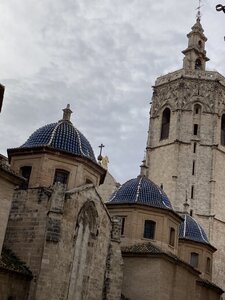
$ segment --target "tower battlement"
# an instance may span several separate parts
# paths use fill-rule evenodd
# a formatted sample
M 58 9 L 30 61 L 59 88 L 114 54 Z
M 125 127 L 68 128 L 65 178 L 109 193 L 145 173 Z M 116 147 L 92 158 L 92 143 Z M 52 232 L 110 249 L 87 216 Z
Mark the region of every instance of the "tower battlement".
M 197 71 L 195 70 L 181 69 L 161 76 L 156 79 L 155 86 L 159 86 L 181 78 L 185 78 L 202 79 L 214 81 L 218 81 L 223 85 L 225 86 L 225 77 L 218 72 L 216 71 L 203 71 L 199 70 Z

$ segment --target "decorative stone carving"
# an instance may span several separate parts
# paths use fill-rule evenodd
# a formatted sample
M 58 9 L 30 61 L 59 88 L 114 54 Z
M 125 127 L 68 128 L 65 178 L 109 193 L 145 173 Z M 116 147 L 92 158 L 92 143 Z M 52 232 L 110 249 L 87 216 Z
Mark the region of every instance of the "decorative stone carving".
M 195 73 L 195 78 L 186 78 L 184 77 L 174 81 L 175 82 L 167 82 L 166 84 L 160 85 L 155 86 L 153 94 L 151 112 L 151 117 L 157 117 L 167 104 L 172 110 L 182 109 L 185 110 L 192 110 L 192 106 L 194 102 L 200 102 L 203 108 L 203 112 L 212 113 L 216 113 L 216 107 L 218 107 L 219 113 L 221 116 L 221 111 L 225 110 L 225 88 L 220 88 L 217 92 L 216 84 L 214 80 L 210 81 L 204 79 L 200 76 L 197 77 Z

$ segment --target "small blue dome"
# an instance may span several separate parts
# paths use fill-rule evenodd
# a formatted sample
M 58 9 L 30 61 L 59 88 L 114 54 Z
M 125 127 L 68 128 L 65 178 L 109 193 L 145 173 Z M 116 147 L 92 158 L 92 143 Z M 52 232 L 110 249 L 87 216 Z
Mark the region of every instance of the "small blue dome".
M 188 214 L 184 214 L 181 216 L 185 219 L 184 220 L 180 225 L 179 230 L 179 238 L 186 239 L 203 243 L 205 243 L 209 244 L 208 238 L 205 232 L 202 227 L 198 224 L 196 220 L 189 215 Z
M 172 206 L 168 198 L 164 192 L 155 184 L 150 180 L 144 176 L 138 176 L 138 177 L 130 180 L 125 183 L 116 191 L 112 195 L 109 200 L 109 203 L 123 203 L 125 204 L 134 203 L 152 206 L 153 207 L 172 209 Z
M 47 146 L 54 149 L 64 151 L 72 154 L 81 156 L 86 157 L 96 162 L 93 150 L 89 142 L 82 133 L 77 130 L 70 121 L 64 119 L 56 123 L 52 123 L 44 126 L 35 131 L 28 139 L 20 148 L 29 148 Z

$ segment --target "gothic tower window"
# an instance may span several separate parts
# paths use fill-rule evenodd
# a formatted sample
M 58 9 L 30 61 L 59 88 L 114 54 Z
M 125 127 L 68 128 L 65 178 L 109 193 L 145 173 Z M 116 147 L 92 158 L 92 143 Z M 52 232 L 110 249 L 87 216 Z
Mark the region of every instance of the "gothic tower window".
M 194 114 L 200 114 L 201 112 L 201 105 L 197 104 L 195 104 L 194 107 Z
M 225 114 L 223 114 L 221 120 L 221 145 L 225 146 Z
M 156 222 L 155 222 L 151 220 L 145 220 L 144 229 L 144 238 L 153 239 L 154 239 L 155 234 L 155 230 Z
M 194 124 L 193 131 L 193 135 L 197 136 L 198 134 L 198 124 Z
M 195 68 L 196 70 L 200 70 L 202 65 L 201 61 L 198 57 L 198 59 L 196 59 L 195 64 Z
M 194 142 L 193 147 L 193 153 L 196 153 L 196 150 L 197 144 L 198 143 Z
M 193 160 L 192 167 L 192 175 L 195 175 L 195 160 Z
M 194 185 L 192 185 L 191 188 L 191 199 L 194 199 Z
M 169 108 L 165 108 L 165 110 L 163 112 L 162 117 L 161 134 L 161 140 L 163 139 L 167 139 L 169 137 L 170 121 L 170 110 Z
M 200 39 L 198 42 L 198 46 L 201 50 L 202 46 L 202 41 Z

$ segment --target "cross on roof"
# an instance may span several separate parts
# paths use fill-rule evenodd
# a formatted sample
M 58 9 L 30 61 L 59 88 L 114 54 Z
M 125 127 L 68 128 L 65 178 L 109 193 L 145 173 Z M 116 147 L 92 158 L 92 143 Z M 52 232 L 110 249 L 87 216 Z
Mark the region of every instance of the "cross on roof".
M 100 153 L 98 157 L 98 160 L 101 161 L 102 159 L 102 149 L 106 146 L 101 143 L 102 144 L 98 146 L 100 149 Z

